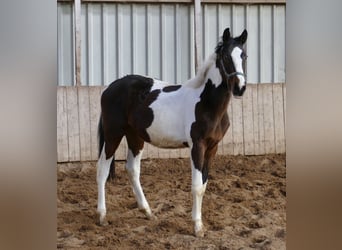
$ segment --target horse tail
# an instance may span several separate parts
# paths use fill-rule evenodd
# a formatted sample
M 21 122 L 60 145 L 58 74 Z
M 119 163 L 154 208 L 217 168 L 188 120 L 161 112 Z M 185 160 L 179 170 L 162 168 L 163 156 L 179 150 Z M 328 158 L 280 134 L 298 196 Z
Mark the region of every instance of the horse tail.
M 98 127 L 98 141 L 99 141 L 98 155 L 99 159 L 101 157 L 101 153 L 103 149 L 104 145 L 104 132 L 102 120 L 102 115 L 101 115 L 99 120 Z M 113 158 L 111 162 L 110 167 L 109 174 L 106 181 L 113 180 L 115 176 L 115 155 L 113 155 Z
M 104 131 L 102 121 L 102 115 L 100 115 L 100 117 L 98 125 L 98 158 L 100 158 L 101 154 L 104 144 Z

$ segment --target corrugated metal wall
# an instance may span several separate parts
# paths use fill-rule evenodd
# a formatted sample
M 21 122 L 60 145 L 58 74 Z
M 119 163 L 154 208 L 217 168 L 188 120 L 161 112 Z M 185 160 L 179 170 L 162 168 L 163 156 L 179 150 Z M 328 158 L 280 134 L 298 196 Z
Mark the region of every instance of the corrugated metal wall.
M 82 40 L 81 51 L 82 55 L 81 76 L 82 85 L 106 85 L 124 75 L 132 73 L 147 75 L 174 83 L 180 83 L 194 76 L 194 36 L 193 5 L 187 4 L 131 4 L 109 3 L 83 3 L 82 8 Z M 247 82 L 252 83 L 270 83 L 285 82 L 285 5 L 248 5 L 226 4 L 203 4 L 203 49 L 202 53 L 205 58 L 212 53 L 225 27 L 231 27 L 233 35 L 239 35 L 243 29 L 247 28 L 249 35 L 247 46 L 248 61 L 247 66 Z M 73 51 L 74 45 L 72 33 L 73 17 L 73 8 L 71 3 L 58 3 L 58 85 L 63 86 L 69 86 L 74 84 L 74 64 Z

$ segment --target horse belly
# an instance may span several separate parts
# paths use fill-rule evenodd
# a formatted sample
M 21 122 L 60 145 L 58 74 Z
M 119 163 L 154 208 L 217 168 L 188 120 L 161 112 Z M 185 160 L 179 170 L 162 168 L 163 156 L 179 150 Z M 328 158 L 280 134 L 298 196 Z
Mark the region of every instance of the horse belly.
M 190 135 L 186 128 L 187 128 L 187 121 L 184 119 L 186 112 L 183 105 L 175 100 L 169 96 L 167 98 L 160 96 L 162 97 L 150 106 L 153 111 L 153 120 L 151 126 L 146 129 L 151 141 L 150 143 L 155 146 L 163 148 L 181 148 L 186 146 Z
M 179 113 L 178 115 L 174 113 L 170 114 L 170 113 L 166 114 L 162 112 L 158 112 L 154 111 L 154 119 L 150 127 L 146 130 L 150 138 L 150 143 L 155 146 L 163 148 L 178 148 L 185 147 L 187 140 L 183 123 L 180 118 Z
M 165 148 L 182 148 L 187 147 L 191 141 L 190 131 L 192 123 L 195 121 L 194 107 L 199 100 L 198 95 L 199 95 L 198 90 L 195 91 L 189 88 L 180 88 L 179 90 L 167 93 L 161 92 L 156 101 L 149 106 L 152 110 L 153 114 L 153 120 L 150 126 L 146 130 L 150 138 L 150 143 L 158 147 Z

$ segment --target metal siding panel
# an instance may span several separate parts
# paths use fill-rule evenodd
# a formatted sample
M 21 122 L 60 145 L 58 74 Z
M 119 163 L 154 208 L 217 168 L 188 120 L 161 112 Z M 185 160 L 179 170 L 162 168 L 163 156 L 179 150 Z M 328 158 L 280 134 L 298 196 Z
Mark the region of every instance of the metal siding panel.
M 106 4 L 92 3 L 83 3 L 82 8 L 82 61 L 81 76 L 83 85 L 95 85 L 108 84 L 119 77 L 129 73 L 145 74 L 171 82 L 182 82 L 194 76 L 194 36 L 193 5 L 183 4 L 132 4 L 110 3 Z M 247 79 L 248 83 L 285 82 L 285 5 L 251 5 L 221 4 L 203 4 L 203 61 L 207 58 L 214 50 L 225 28 L 230 27 L 233 35 L 239 35 L 244 28 L 248 28 L 247 52 L 249 57 L 247 61 Z M 74 81 L 73 33 L 73 13 L 71 4 L 58 3 L 58 85 L 72 85 Z
M 59 41 L 58 44 L 60 45 L 58 55 L 58 66 L 59 76 L 58 78 L 60 86 L 69 86 L 73 85 L 74 81 L 74 58 L 73 54 L 74 47 L 73 28 L 73 8 L 71 4 L 60 4 L 58 11 L 58 22 L 59 28 L 58 37 Z
M 117 24 L 117 6 L 112 4 L 106 4 L 105 6 L 105 10 L 104 14 L 106 15 L 105 17 L 106 27 L 103 31 L 108 40 L 108 41 L 105 48 L 104 49 L 104 54 L 106 54 L 106 60 L 107 66 L 105 74 L 104 85 L 108 85 L 116 79 L 118 74 L 117 69 L 117 28 L 116 30 Z
M 194 16 L 194 5 L 190 5 L 192 6 L 189 6 L 190 20 L 189 19 L 190 35 L 190 77 L 188 78 L 191 78 L 195 76 L 195 30 L 194 32 L 195 27 L 194 22 L 195 17 Z M 182 151 L 181 149 L 181 155 L 184 150 Z
M 281 6 L 275 5 L 274 8 L 274 30 L 275 34 L 274 35 L 275 39 L 274 44 L 274 48 L 276 56 L 274 57 L 275 61 L 274 66 L 275 77 L 274 82 L 283 83 L 285 82 L 285 6 L 279 5 Z
M 264 6 L 260 6 L 260 82 L 265 83 L 271 83 L 273 80 L 273 57 L 272 52 L 273 48 L 272 39 L 273 34 L 272 33 L 272 6 L 266 5 L 262 5 Z
M 256 5 L 251 5 L 253 6 L 249 6 L 249 15 L 247 27 L 248 26 L 247 52 L 248 57 L 247 62 L 247 82 L 250 83 L 258 83 L 259 81 L 259 48 L 259 21 L 258 6 Z
M 102 32 L 102 49 L 101 53 L 102 57 L 102 66 L 103 64 L 102 71 L 102 80 L 101 85 L 103 85 L 106 83 L 108 83 L 108 62 L 108 53 L 105 52 L 108 51 L 108 46 L 109 42 L 108 37 L 108 20 L 107 22 L 108 17 L 106 4 L 105 3 L 101 5 L 102 10 L 102 14 L 101 18 L 102 26 L 101 28 Z
M 213 27 L 217 27 L 217 6 L 215 5 L 207 4 L 205 5 L 204 5 L 202 14 L 203 16 L 203 40 L 204 50 L 202 54 L 204 55 L 203 61 L 204 60 L 205 60 L 213 53 L 218 42 L 219 36 L 217 33 L 217 28 L 213 28 Z
M 88 18 L 88 22 L 87 26 L 88 30 L 88 71 L 89 69 L 88 75 L 89 79 L 88 80 L 88 85 L 92 86 L 96 85 L 100 85 L 103 83 L 102 74 L 103 65 L 102 52 L 102 10 L 100 4 L 93 4 L 88 6 L 88 11 L 87 9 Z
M 93 70 L 94 72 L 92 81 L 89 81 L 89 85 L 102 85 L 103 83 L 103 53 L 102 55 L 103 47 L 103 41 L 102 26 L 103 28 L 102 19 L 102 9 L 100 4 L 94 4 L 93 15 L 94 13 L 93 24 Z
M 190 78 L 190 48 L 189 43 L 190 45 L 190 39 L 189 20 L 188 7 L 184 5 L 177 5 L 176 10 L 176 19 L 177 43 L 177 83 L 181 83 L 184 82 Z
M 87 5 L 81 5 L 81 81 L 82 85 L 88 85 L 89 80 L 88 75 L 89 72 L 88 67 L 88 30 L 87 26 L 88 20 L 87 21 L 88 16 L 87 11 Z
M 242 5 L 233 5 L 233 9 L 232 14 L 233 14 L 232 19 L 233 17 L 232 27 L 232 31 L 231 33 L 233 37 L 238 36 L 241 34 L 245 27 L 245 7 Z
M 225 29 L 229 27 L 230 28 L 232 27 L 231 18 L 232 14 L 231 13 L 231 5 L 223 4 L 219 4 L 218 7 L 218 36 L 221 38 Z
M 175 13 L 176 9 L 174 5 L 162 5 L 162 18 L 161 22 L 162 26 L 161 32 L 162 40 L 162 79 L 171 83 L 176 83 L 176 48 L 175 19 Z
M 63 63 L 62 58 L 63 60 L 63 55 L 62 51 L 63 45 L 62 40 L 63 32 L 62 27 L 63 29 L 62 20 L 62 14 L 61 16 L 62 9 L 62 5 L 58 4 L 57 7 L 57 41 L 58 45 L 57 64 L 57 73 L 58 71 L 57 82 L 60 87 L 62 84 L 62 79 L 61 79 L 63 72 Z
M 117 22 L 118 28 L 118 64 L 119 68 L 118 77 L 122 77 L 125 75 L 132 73 L 132 54 L 133 56 L 132 49 L 133 45 L 132 38 L 132 22 L 131 5 L 123 4 L 119 4 L 118 7 L 118 24 Z
M 133 36 L 132 40 L 133 44 L 133 73 L 135 74 L 139 74 L 146 75 L 146 55 L 147 57 L 146 48 L 146 7 L 143 5 L 134 4 L 132 8 L 133 21 L 132 25 L 133 31 Z
M 148 13 L 147 22 L 148 20 L 147 27 L 148 27 L 147 31 L 148 41 L 147 45 L 148 51 L 148 75 L 155 78 L 161 79 L 161 40 L 159 36 L 161 27 L 160 19 L 160 5 L 148 5 Z
M 88 83 L 86 84 L 90 85 L 91 80 L 92 82 L 94 72 L 93 71 L 93 28 L 93 24 L 92 26 L 93 20 L 93 15 L 92 13 L 93 5 L 87 5 L 87 47 L 88 55 L 87 59 L 88 59 L 87 63 L 88 67 Z

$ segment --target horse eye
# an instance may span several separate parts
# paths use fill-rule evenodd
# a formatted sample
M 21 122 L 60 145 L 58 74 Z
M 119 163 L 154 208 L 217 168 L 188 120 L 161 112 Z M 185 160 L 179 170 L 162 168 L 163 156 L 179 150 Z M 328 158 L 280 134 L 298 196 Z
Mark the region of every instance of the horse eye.
M 248 56 L 243 52 L 241 54 L 241 58 L 245 60 L 245 58 L 246 60 Z

